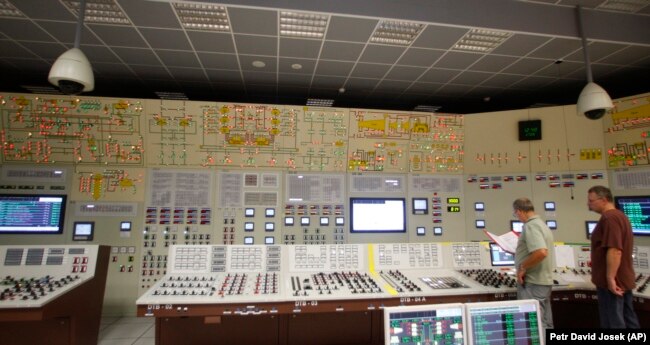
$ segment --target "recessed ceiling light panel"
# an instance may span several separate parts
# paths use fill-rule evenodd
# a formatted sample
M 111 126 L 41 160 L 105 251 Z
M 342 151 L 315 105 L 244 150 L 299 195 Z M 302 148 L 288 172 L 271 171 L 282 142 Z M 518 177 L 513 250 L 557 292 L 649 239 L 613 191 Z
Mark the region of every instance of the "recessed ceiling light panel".
M 410 45 L 421 31 L 424 27 L 424 24 L 398 21 L 382 21 L 375 30 L 370 40 L 375 43 L 380 43 L 398 45 Z
M 328 22 L 328 16 L 320 14 L 304 13 L 284 11 L 280 11 L 280 35 L 286 37 L 320 38 L 323 38 Z
M 25 18 L 25 15 L 15 7 L 7 0 L 0 0 L 0 17 L 24 18 Z
M 608 0 L 596 7 L 598 9 L 611 10 L 631 13 L 635 13 L 639 11 L 649 4 L 648 0 Z
M 496 31 L 481 29 L 472 29 L 459 40 L 452 48 L 452 50 L 463 51 L 485 52 L 489 52 L 495 49 L 513 35 L 509 32 Z
M 334 101 L 333 99 L 321 99 L 309 98 L 307 101 L 306 105 L 309 106 L 317 106 L 330 107 L 333 105 Z
M 228 18 L 225 7 L 221 6 L 206 4 L 180 3 L 172 3 L 175 9 L 181 23 L 184 28 L 194 30 L 200 30 L 226 32 L 230 31 L 230 27 Z
M 161 99 L 172 100 L 188 100 L 188 98 L 184 93 L 180 92 L 179 92 L 158 91 L 154 93 Z
M 87 0 L 86 3 L 84 22 L 91 23 L 116 24 L 122 24 L 127 25 L 131 23 L 119 6 L 115 2 L 114 0 Z M 63 2 L 77 17 L 79 14 L 80 1 L 68 0 L 64 0 Z

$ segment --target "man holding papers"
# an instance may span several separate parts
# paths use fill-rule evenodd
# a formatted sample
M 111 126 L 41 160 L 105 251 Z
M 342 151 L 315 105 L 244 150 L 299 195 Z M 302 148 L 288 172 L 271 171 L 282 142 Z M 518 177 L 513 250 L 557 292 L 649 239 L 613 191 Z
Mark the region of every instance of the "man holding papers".
M 518 198 L 513 203 L 514 215 L 524 223 L 523 230 L 518 239 L 515 254 L 515 263 L 518 285 L 517 295 L 518 299 L 535 299 L 539 301 L 542 313 L 544 329 L 553 328 L 553 323 L 551 307 L 551 291 L 553 283 L 554 253 L 553 235 L 547 225 L 535 212 L 532 202 L 527 198 Z

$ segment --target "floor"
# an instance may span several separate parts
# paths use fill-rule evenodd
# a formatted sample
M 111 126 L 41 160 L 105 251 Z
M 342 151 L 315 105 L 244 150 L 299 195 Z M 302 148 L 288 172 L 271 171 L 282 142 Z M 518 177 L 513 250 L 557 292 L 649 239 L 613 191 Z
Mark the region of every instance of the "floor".
M 101 320 L 98 345 L 155 345 L 155 333 L 154 318 L 125 317 L 117 318 L 110 318 L 106 317 Z

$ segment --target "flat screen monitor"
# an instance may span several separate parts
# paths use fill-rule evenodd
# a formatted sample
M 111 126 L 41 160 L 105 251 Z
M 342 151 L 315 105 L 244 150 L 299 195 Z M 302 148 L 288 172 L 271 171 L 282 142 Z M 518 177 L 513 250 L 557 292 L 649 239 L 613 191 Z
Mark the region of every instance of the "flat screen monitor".
M 132 227 L 132 222 L 130 221 L 122 221 L 120 224 L 120 231 L 124 231 L 126 232 L 131 231 Z
M 412 213 L 416 215 L 423 215 L 428 213 L 428 199 L 426 198 L 413 198 L 412 201 Z
M 245 222 L 244 226 L 244 230 L 247 231 L 254 231 L 254 223 L 252 222 Z
M 275 229 L 275 223 L 273 222 L 266 222 L 265 225 L 265 231 L 274 231 Z
M 426 228 L 424 227 L 417 227 L 416 230 L 416 234 L 419 236 L 424 236 L 426 233 Z
M 646 236 L 650 236 L 650 196 L 620 196 L 614 198 L 615 206 L 620 210 L 629 218 L 632 228 L 633 235 Z
M 475 220 L 475 227 L 478 229 L 484 229 L 486 227 L 485 220 L 479 219 L 481 220 Z
M 466 318 L 468 325 L 467 338 L 467 344 L 543 344 L 544 340 L 541 314 L 538 302 L 534 300 L 509 300 L 505 301 L 465 303 Z
M 94 227 L 95 223 L 92 221 L 80 221 L 74 222 L 73 229 L 73 235 L 72 239 L 75 241 L 89 241 L 93 240 L 94 232 Z
M 499 246 L 495 243 L 490 243 L 490 257 L 492 266 L 514 266 L 515 259 L 514 258 L 514 254 L 506 252 Z
M 254 238 L 251 236 L 248 236 L 244 237 L 244 244 L 246 245 L 250 245 L 254 244 Z
M 310 225 L 310 218 L 308 217 L 301 217 L 300 221 L 301 225 L 308 226 L 306 225 Z
M 434 236 L 441 236 L 443 232 L 443 228 L 441 227 L 435 227 L 434 226 L 433 231 Z
M 61 234 L 63 231 L 67 195 L 62 195 L 17 194 L 0 194 L 0 234 Z
M 266 245 L 270 245 L 275 243 L 274 238 L 273 236 L 266 236 L 265 239 L 265 243 Z
M 385 345 L 414 344 L 466 344 L 466 325 L 463 305 L 458 303 L 450 304 L 416 305 L 389 307 L 384 308 L 384 333 Z
M 406 210 L 404 198 L 350 198 L 350 226 L 351 232 L 358 233 L 377 233 L 406 232 Z
M 523 230 L 524 223 L 522 221 L 516 220 L 511 220 L 510 223 L 510 227 L 511 231 L 514 231 L 518 233 L 521 233 Z
M 340 224 L 340 226 L 344 225 L 345 221 L 344 223 L 344 217 L 336 217 L 335 219 L 335 223 L 338 227 Z
M 555 220 L 546 220 L 546 223 L 549 228 L 549 229 L 554 230 L 558 229 L 557 228 L 557 221 Z
M 287 216 L 286 218 L 285 216 L 284 222 L 285 226 L 293 226 L 294 224 L 294 217 Z
M 268 217 L 274 217 L 275 215 L 275 209 L 273 208 L 266 208 L 265 211 L 265 216 Z
M 595 229 L 598 222 L 599 221 L 585 221 L 585 225 L 586 235 L 587 239 L 590 239 L 591 235 Z
M 485 204 L 482 202 L 476 202 L 474 206 L 475 211 L 485 211 Z
M 329 225 L 329 217 L 320 217 L 320 224 L 321 226 L 325 226 Z
M 248 217 L 254 217 L 255 215 L 255 209 L 253 208 L 246 208 L 245 211 L 245 216 Z

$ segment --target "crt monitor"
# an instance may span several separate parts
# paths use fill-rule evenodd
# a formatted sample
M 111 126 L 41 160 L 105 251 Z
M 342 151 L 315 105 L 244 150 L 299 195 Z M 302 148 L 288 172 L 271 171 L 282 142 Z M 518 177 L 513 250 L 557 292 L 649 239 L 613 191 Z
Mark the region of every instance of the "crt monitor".
M 511 220 L 510 223 L 510 230 L 515 232 L 520 233 L 523 231 L 523 227 L 524 223 L 522 221 L 516 220 Z
M 468 325 L 468 343 L 476 345 L 499 344 L 544 344 L 544 337 L 541 312 L 537 300 L 515 300 L 469 303 L 465 304 L 466 318 Z
M 61 234 L 63 230 L 66 202 L 66 195 L 24 194 L 0 194 L 0 234 Z
M 490 243 L 490 257 L 492 266 L 514 266 L 514 254 L 505 251 L 499 246 L 495 243 Z
M 413 198 L 412 201 L 412 213 L 415 215 L 423 215 L 428 213 L 428 199 L 426 198 Z
M 95 222 L 91 221 L 78 221 L 74 222 L 73 229 L 73 241 L 89 241 L 93 240 L 94 234 L 94 228 Z
M 449 304 L 415 305 L 406 306 L 390 307 L 384 308 L 384 333 L 385 345 L 445 344 L 466 344 L 466 328 L 463 304 L 459 303 Z
M 351 232 L 360 233 L 373 233 L 406 232 L 406 210 L 404 198 L 350 198 L 350 224 Z
M 629 218 L 632 228 L 633 235 L 650 236 L 650 196 L 619 196 L 614 198 L 615 206 L 620 210 Z
M 586 238 L 589 239 L 590 239 L 591 235 L 595 229 L 596 226 L 598 222 L 596 221 L 585 221 Z

